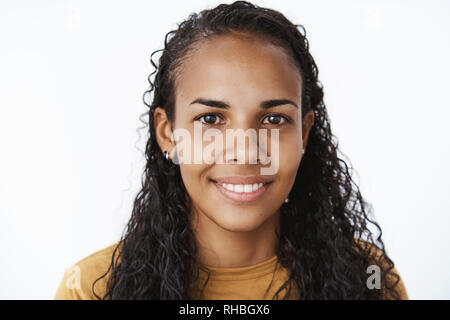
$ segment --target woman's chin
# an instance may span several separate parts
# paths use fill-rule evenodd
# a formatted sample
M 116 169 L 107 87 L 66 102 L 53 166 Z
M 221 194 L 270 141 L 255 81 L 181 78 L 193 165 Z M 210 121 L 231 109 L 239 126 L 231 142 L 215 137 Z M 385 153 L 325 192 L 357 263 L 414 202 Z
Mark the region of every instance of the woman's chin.
M 223 217 L 225 216 L 212 217 L 214 222 L 221 228 L 231 232 L 250 232 L 255 230 L 259 228 L 264 222 L 261 216 L 253 215 L 248 212 L 243 212 L 240 214 L 236 213 L 231 216 Z

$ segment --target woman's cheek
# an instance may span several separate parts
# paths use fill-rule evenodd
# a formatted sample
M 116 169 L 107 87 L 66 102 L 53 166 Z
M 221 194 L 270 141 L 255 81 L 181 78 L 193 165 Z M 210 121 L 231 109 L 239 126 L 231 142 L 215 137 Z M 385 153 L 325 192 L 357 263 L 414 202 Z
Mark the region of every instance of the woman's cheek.
M 301 141 L 296 134 L 289 136 L 284 136 L 283 139 L 280 139 L 279 148 L 279 160 L 280 176 L 284 176 L 293 180 L 294 180 L 301 161 L 302 153 Z M 299 147 L 292 147 L 297 146 Z
M 202 164 L 180 164 L 180 170 L 183 180 L 184 180 L 193 187 L 196 186 L 201 187 L 199 183 L 202 177 L 202 173 L 204 172 L 206 165 Z

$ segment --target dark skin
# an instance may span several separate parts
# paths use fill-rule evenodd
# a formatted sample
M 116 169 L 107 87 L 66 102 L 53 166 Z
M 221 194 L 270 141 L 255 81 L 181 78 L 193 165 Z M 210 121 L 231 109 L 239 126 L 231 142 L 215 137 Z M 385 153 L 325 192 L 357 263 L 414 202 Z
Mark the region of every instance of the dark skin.
M 260 175 L 261 163 L 250 164 L 248 157 L 245 164 L 238 164 L 235 158 L 226 161 L 222 164 L 179 164 L 182 178 L 193 204 L 191 212 L 193 229 L 197 240 L 199 262 L 207 266 L 222 267 L 242 267 L 259 263 L 274 256 L 278 240 L 276 233 L 279 229 L 280 210 L 293 185 L 303 155 L 301 149 L 306 149 L 309 133 L 314 121 L 314 113 L 310 111 L 301 119 L 301 103 L 302 81 L 300 73 L 293 60 L 284 49 L 256 36 L 244 33 L 235 32 L 196 43 L 196 49 L 183 63 L 175 85 L 175 123 L 169 123 L 164 109 L 157 107 L 154 112 L 154 122 L 158 144 L 162 150 L 172 151 L 171 158 L 176 154 L 172 133 L 177 128 L 186 128 L 194 137 L 194 122 L 199 121 L 204 129 L 215 128 L 225 133 L 225 129 L 279 129 L 279 156 L 276 173 L 270 175 L 272 182 L 261 198 L 245 204 L 235 202 L 223 196 L 211 180 L 223 176 L 247 176 Z M 222 101 L 229 105 L 228 109 L 207 106 L 199 103 L 190 104 L 199 97 Z M 287 103 L 266 109 L 260 107 L 260 102 L 274 99 L 289 99 L 299 107 Z

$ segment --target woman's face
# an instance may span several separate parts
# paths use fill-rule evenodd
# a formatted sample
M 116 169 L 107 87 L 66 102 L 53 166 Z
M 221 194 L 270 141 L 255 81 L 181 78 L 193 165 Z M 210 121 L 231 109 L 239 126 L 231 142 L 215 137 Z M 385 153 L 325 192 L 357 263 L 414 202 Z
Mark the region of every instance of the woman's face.
M 195 50 L 184 60 L 175 84 L 175 121 L 170 127 L 164 120 L 164 110 L 159 108 L 155 112 L 155 125 L 160 146 L 164 150 L 170 150 L 174 147 L 167 138 L 168 134 L 184 128 L 191 138 L 191 164 L 185 157 L 179 165 L 184 184 L 192 200 L 194 217 L 205 219 L 228 231 L 252 231 L 278 219 L 279 210 L 292 188 L 313 121 L 312 111 L 301 121 L 301 103 L 302 81 L 299 71 L 290 57 L 280 48 L 253 36 L 239 33 L 232 35 L 223 35 L 198 43 Z M 248 129 L 254 129 L 258 140 L 246 141 L 244 145 L 238 145 L 238 139 L 227 139 L 226 130 L 242 138 Z M 194 154 L 205 154 L 205 147 L 212 142 L 221 149 L 209 153 L 209 161 L 194 162 Z M 255 153 L 251 154 L 250 149 L 259 146 L 266 154 L 271 163 L 262 164 Z M 205 134 L 209 130 L 223 139 L 222 147 L 216 139 L 207 140 Z M 195 140 L 194 125 L 202 130 L 200 138 L 203 149 L 199 149 L 199 140 Z M 261 103 L 271 100 L 287 100 L 282 102 L 268 103 L 264 108 Z M 267 129 L 267 140 L 262 138 L 260 129 Z M 221 101 L 221 104 L 204 102 L 206 100 Z M 279 129 L 277 138 L 272 129 Z M 268 170 L 264 173 L 261 168 Z

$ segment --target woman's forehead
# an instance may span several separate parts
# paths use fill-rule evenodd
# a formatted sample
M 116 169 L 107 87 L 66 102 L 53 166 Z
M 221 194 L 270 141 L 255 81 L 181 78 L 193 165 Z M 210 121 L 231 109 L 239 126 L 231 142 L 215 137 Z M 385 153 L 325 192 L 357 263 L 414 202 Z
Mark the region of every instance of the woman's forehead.
M 252 92 L 257 95 L 264 93 L 287 95 L 293 98 L 301 96 L 301 89 L 302 83 L 300 73 L 292 59 L 283 48 L 274 45 L 269 42 L 253 37 L 249 38 L 230 35 L 221 35 L 197 44 L 196 48 L 182 64 L 177 81 L 176 89 L 178 98 L 188 97 L 192 94 L 197 95 L 214 93 L 223 95 L 243 93 L 248 95 Z

